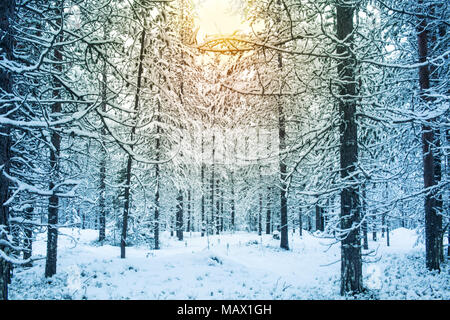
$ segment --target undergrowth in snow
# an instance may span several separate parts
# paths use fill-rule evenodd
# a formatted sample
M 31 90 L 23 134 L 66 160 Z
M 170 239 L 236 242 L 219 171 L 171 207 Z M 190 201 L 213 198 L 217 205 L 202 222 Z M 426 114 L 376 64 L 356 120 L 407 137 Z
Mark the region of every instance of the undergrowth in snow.
M 302 238 L 297 234 L 290 234 L 290 251 L 279 249 L 279 241 L 265 235 L 261 236 L 247 233 L 226 234 L 201 238 L 198 233 L 186 233 L 185 240 L 181 242 L 169 237 L 168 233 L 162 233 L 163 248 L 157 251 L 137 246 L 127 248 L 127 259 L 119 259 L 120 248 L 109 244 L 100 245 L 96 240 L 97 232 L 92 230 L 64 229 L 61 234 L 58 255 L 58 273 L 50 279 L 44 277 L 45 260 L 37 260 L 31 268 L 16 267 L 10 288 L 10 299 L 152 299 L 229 299 L 234 300 L 271 299 L 344 299 L 339 294 L 340 245 L 329 246 L 332 240 L 315 237 L 305 231 Z M 369 243 L 371 249 L 376 249 L 376 256 L 369 259 L 373 263 L 365 263 L 363 269 L 366 293 L 355 297 L 344 297 L 348 299 L 429 299 L 450 300 L 450 270 L 448 264 L 443 264 L 441 273 L 431 272 L 425 268 L 423 245 L 416 245 L 417 236 L 413 230 L 397 229 L 391 233 L 391 246 L 387 247 L 383 241 Z M 45 255 L 46 237 L 42 233 L 34 244 L 34 255 Z

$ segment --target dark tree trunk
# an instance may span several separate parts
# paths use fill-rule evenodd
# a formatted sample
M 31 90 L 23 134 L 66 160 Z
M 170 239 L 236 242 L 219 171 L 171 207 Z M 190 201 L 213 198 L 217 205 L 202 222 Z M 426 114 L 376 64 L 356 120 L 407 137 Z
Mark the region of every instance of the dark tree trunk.
M 205 193 L 204 195 L 205 190 L 204 181 L 205 177 L 205 173 L 204 152 L 204 138 L 203 131 L 202 129 L 201 136 L 201 154 L 202 158 L 201 169 L 201 237 L 205 236 L 206 223 L 205 218 Z
M 440 247 L 442 223 L 442 218 L 437 211 L 436 205 L 435 194 L 431 190 L 426 193 L 424 206 L 425 212 L 425 236 L 426 258 L 426 267 L 430 270 L 440 270 Z M 435 136 L 433 128 L 428 124 L 422 124 L 423 169 L 424 185 L 425 190 L 436 185 L 435 166 L 435 156 L 432 154 L 437 151 L 432 147 L 435 140 Z M 426 18 L 421 17 L 417 28 L 418 36 L 418 46 L 419 62 L 426 62 L 428 57 L 428 34 Z M 430 87 L 430 71 L 428 65 L 424 65 L 419 68 L 419 81 L 421 92 L 421 99 L 426 105 L 432 102 L 427 94 Z M 418 0 L 419 5 L 422 5 L 424 1 Z
M 222 187 L 221 191 L 220 212 L 220 231 L 223 232 L 224 230 L 224 191 Z
M 159 218 L 160 220 L 159 213 L 160 192 L 159 189 L 159 167 L 157 164 L 158 168 L 157 170 L 158 172 L 157 184 L 155 194 L 155 201 L 154 222 L 154 247 L 155 251 L 160 249 L 159 230 Z
M 106 155 L 106 150 L 102 149 L 101 153 L 100 168 L 100 191 L 99 208 L 100 212 L 99 221 L 99 242 L 104 242 L 106 235 L 106 207 L 105 203 L 106 193 Z M 106 112 L 107 94 L 107 77 L 106 62 L 104 62 L 102 73 L 102 90 L 101 94 L 102 98 L 102 112 Z M 102 128 L 102 136 L 106 136 L 106 132 L 105 128 Z
M 298 215 L 299 223 L 299 234 L 301 238 L 302 236 L 303 226 L 302 213 L 302 209 L 303 208 L 299 207 L 299 217 Z
M 434 166 L 434 172 L 435 184 L 438 185 L 442 182 L 442 173 L 443 169 L 441 160 L 443 159 L 444 154 L 441 148 L 441 141 L 444 141 L 445 136 L 443 131 L 441 133 L 440 124 L 441 122 L 439 118 L 435 118 L 431 120 L 435 123 L 434 136 L 433 156 Z M 439 242 L 440 260 L 443 264 L 444 260 L 444 249 L 443 242 L 444 236 L 442 212 L 444 212 L 444 203 L 442 193 L 436 190 L 434 193 L 435 202 L 434 207 L 435 214 L 437 215 L 436 220 L 438 230 L 440 237 L 437 241 Z M 439 24 L 432 33 L 430 47 L 435 49 L 439 47 L 439 43 L 443 43 L 442 49 L 437 52 L 434 52 L 435 55 L 442 54 L 448 47 L 448 41 L 446 41 L 446 24 Z M 441 79 L 446 76 L 438 69 L 435 64 L 430 64 L 430 73 L 435 78 Z M 446 9 L 444 3 L 436 3 L 435 5 L 431 4 L 431 15 L 436 15 L 435 8 L 439 13 Z M 429 86 L 435 86 L 432 82 Z M 450 89 L 447 89 L 447 93 L 450 93 Z M 434 100 L 432 97 L 430 100 Z
M 271 189 L 269 186 L 268 190 L 266 206 L 266 234 L 271 234 L 272 230 L 271 225 Z
M 367 220 L 364 220 L 363 224 L 362 222 L 363 239 L 363 247 L 366 251 L 367 250 L 369 249 L 368 244 L 368 225 Z
M 318 205 L 316 205 L 315 208 L 316 220 L 315 218 L 316 226 L 316 230 L 320 231 L 324 231 L 323 214 L 322 215 L 323 209 Z
M 190 205 L 189 196 L 189 192 L 188 190 L 188 195 L 186 203 L 186 211 L 187 215 L 186 222 L 185 230 L 186 232 L 190 232 L 190 218 L 191 220 L 190 211 Z
M 121 245 L 121 258 L 125 258 L 126 254 L 126 243 L 128 224 L 128 219 L 130 212 L 131 204 L 130 193 L 131 187 L 132 165 L 132 157 L 129 153 L 128 157 L 126 171 L 126 181 L 124 197 L 124 208 L 122 228 Z M 142 85 L 143 65 L 145 46 L 146 32 L 144 28 L 141 33 L 140 46 L 140 51 L 138 68 L 137 81 L 134 109 L 135 113 L 135 120 L 137 119 L 137 115 L 139 108 L 140 100 L 140 96 Z M 131 128 L 131 141 L 132 141 L 136 132 L 136 125 Z M 130 147 L 133 152 L 133 144 Z
M 23 259 L 26 260 L 32 257 L 32 246 L 33 240 L 32 242 L 33 232 L 33 225 L 31 224 L 25 224 L 25 229 L 24 233 L 25 237 L 24 242 L 24 246 L 25 250 L 23 252 Z M 33 207 L 29 206 L 31 207 L 26 208 L 25 213 L 25 219 L 29 221 L 32 221 L 33 217 Z M 31 260 L 30 262 L 24 265 L 25 266 L 29 267 L 33 266 Z
M 51 277 L 56 274 L 57 254 L 57 249 L 58 229 L 57 227 L 58 221 L 59 199 L 57 195 L 53 194 L 49 199 L 48 210 L 48 226 L 47 249 L 47 254 L 45 272 L 45 277 Z M 52 176 L 49 188 L 51 191 L 55 186 L 54 178 L 56 180 L 58 169 L 58 161 L 60 150 L 61 138 L 58 133 L 54 132 L 51 138 L 53 148 L 50 152 L 50 165 L 52 169 Z M 61 106 L 58 102 L 57 106 L 52 107 L 52 112 L 56 113 L 61 111 Z
M 216 204 L 216 208 L 215 213 L 216 211 L 215 218 L 215 225 L 216 235 L 219 235 L 220 233 L 220 200 L 219 193 L 220 187 L 219 180 L 218 178 L 216 182 L 216 186 L 217 194 L 216 201 L 215 206 Z
M 191 230 L 191 217 L 192 219 L 191 210 L 191 190 L 188 190 L 187 205 L 187 219 L 186 232 L 190 232 Z
M 0 225 L 4 226 L 6 231 L 9 230 L 9 208 L 3 204 L 8 200 L 9 189 L 9 181 L 4 177 L 3 173 L 9 173 L 10 163 L 10 148 L 11 144 L 10 129 L 9 125 L 1 125 L 0 128 Z M 6 60 L 12 60 L 13 56 L 13 46 L 12 27 L 10 24 L 15 18 L 15 1 L 11 0 L 2 0 L 0 3 L 0 30 L 2 34 L 0 37 L 0 51 Z M 5 260 L 0 257 L 0 300 L 8 300 L 8 285 L 11 265 Z M 2 91 L 8 94 L 12 93 L 12 78 L 10 73 L 4 69 L 0 67 L 0 95 Z M 6 103 L 0 105 L 0 110 L 1 114 L 5 114 L 13 107 Z M 8 248 L 0 245 L 0 249 L 8 254 Z M 0 239 L 5 240 L 7 235 L 0 232 Z
M 154 249 L 159 251 L 160 247 L 159 232 L 160 224 L 159 220 L 160 216 L 159 212 L 160 208 L 160 166 L 158 162 L 155 165 L 155 200 L 154 223 Z M 161 155 L 160 149 L 161 147 L 161 142 L 160 137 L 161 133 L 161 129 L 159 124 L 161 120 L 160 113 L 161 115 L 161 103 L 159 99 L 157 101 L 157 125 L 156 129 L 157 137 L 155 142 L 156 144 L 156 162 L 160 161 Z
M 259 197 L 259 205 L 258 222 L 258 235 L 261 236 L 262 234 L 262 209 L 263 211 L 262 204 L 262 195 L 260 192 Z
M 100 212 L 99 221 L 99 242 L 103 242 L 105 240 L 106 236 L 106 208 L 105 204 L 106 192 L 106 182 L 105 184 L 106 176 L 106 154 L 103 154 L 100 163 L 100 191 L 99 208 Z
M 353 21 L 355 8 L 353 4 L 341 5 L 339 0 L 336 6 L 336 19 L 337 37 L 342 43 L 337 46 L 337 54 L 344 57 L 338 62 L 338 77 L 341 82 L 340 87 L 340 91 L 339 110 L 341 119 L 340 130 L 340 158 L 341 178 L 350 182 L 355 182 L 356 166 L 358 159 L 356 111 L 356 91 L 355 58 L 350 51 L 353 46 L 353 31 L 354 33 Z M 346 185 L 341 192 L 341 208 L 340 217 L 341 221 L 340 226 L 342 230 L 347 230 L 341 242 L 341 295 L 360 293 L 363 289 L 362 284 L 362 264 L 360 238 L 360 229 L 354 226 L 359 224 L 359 201 L 356 186 Z
M 366 214 L 367 214 L 366 197 L 366 186 L 364 183 L 361 187 L 361 194 L 362 198 L 361 201 L 362 205 L 361 208 L 362 213 L 361 214 L 363 221 L 362 225 L 363 237 L 363 248 L 368 251 L 368 224 Z
M 257 162 L 259 178 L 258 195 L 259 202 L 258 215 L 258 226 L 258 235 L 261 236 L 262 234 L 262 224 L 263 204 L 263 197 L 262 190 L 261 186 L 263 181 L 262 176 L 262 169 L 261 164 L 259 159 L 260 139 L 260 131 L 259 124 L 258 122 L 257 133 L 257 143 L 256 148 L 257 148 L 256 152 L 257 156 Z
M 377 222 L 376 217 L 378 216 L 375 211 L 375 213 L 374 215 L 371 219 L 372 233 L 372 240 L 376 242 L 377 240 Z
M 282 249 L 289 250 L 288 235 L 288 228 L 287 193 L 287 185 L 286 181 L 287 171 L 287 167 L 282 155 L 281 154 L 279 159 L 280 177 L 281 184 L 280 195 L 280 235 L 281 237 L 280 242 L 280 246 Z M 283 152 L 286 148 L 286 130 L 285 115 L 283 109 L 282 101 L 278 101 L 278 109 L 279 131 L 279 149 Z M 282 56 L 280 52 L 278 55 L 278 66 L 281 71 L 283 67 Z
M 233 233 L 235 230 L 235 210 L 236 212 L 235 203 L 235 196 L 234 175 L 232 171 L 231 174 L 231 214 L 231 226 Z
M 235 230 L 235 217 L 236 213 L 235 196 L 235 179 L 234 172 L 235 171 L 231 170 L 230 175 L 231 201 L 230 199 L 231 222 L 230 220 L 231 225 L 231 229 L 233 233 Z M 234 149 L 234 153 L 236 156 L 237 150 L 236 152 L 237 146 L 237 142 L 238 144 L 237 138 L 235 138 L 233 147 Z M 236 166 L 235 157 L 233 157 L 234 165 L 235 168 Z
M 49 197 L 48 210 L 47 250 L 46 264 L 45 269 L 45 277 L 51 277 L 56 274 L 57 264 L 57 249 L 58 231 L 57 226 L 58 222 L 59 200 L 58 196 L 54 193 Z M 53 190 L 57 182 L 59 170 L 59 160 L 61 145 L 61 137 L 58 132 L 54 131 L 51 134 L 50 162 L 51 174 L 49 186 L 49 190 Z M 55 77 L 52 84 L 56 87 L 53 91 L 53 97 L 57 99 L 61 99 L 61 93 L 59 81 Z M 62 109 L 61 103 L 53 103 L 51 110 L 53 114 L 57 114 L 61 113 Z M 54 61 L 61 63 L 63 58 L 61 50 L 56 49 L 54 52 Z M 56 11 L 56 16 L 61 16 L 58 19 L 58 25 L 62 25 L 62 8 L 58 8 Z M 62 72 L 62 64 L 58 64 L 54 66 L 58 73 Z M 62 42 L 63 38 L 59 36 L 57 41 Z
M 215 202 L 215 149 L 215 136 L 214 129 L 213 127 L 212 146 L 212 159 L 211 170 L 210 191 L 210 195 L 211 203 L 210 201 L 211 209 L 211 217 L 210 222 L 211 226 L 207 226 L 207 229 L 211 228 L 211 232 L 208 233 L 213 234 L 214 234 L 215 228 L 214 230 L 215 216 L 216 214 L 214 208 Z
M 447 250 L 447 256 L 449 260 L 450 258 L 450 227 L 446 227 L 448 228 L 447 231 L 447 241 L 448 245 Z
M 389 224 L 387 224 L 386 229 L 386 243 L 389 248 L 390 245 L 390 237 Z
M 178 190 L 177 204 L 176 223 L 176 234 L 179 241 L 183 241 L 184 237 L 183 236 L 183 215 L 184 205 L 183 194 L 182 190 Z
M 126 258 L 126 243 L 128 224 L 128 219 L 130 211 L 130 198 L 131 178 L 132 162 L 132 158 L 129 154 L 128 158 L 126 170 L 126 179 L 125 184 L 126 182 L 124 193 L 124 209 L 122 226 L 121 243 L 121 258 Z

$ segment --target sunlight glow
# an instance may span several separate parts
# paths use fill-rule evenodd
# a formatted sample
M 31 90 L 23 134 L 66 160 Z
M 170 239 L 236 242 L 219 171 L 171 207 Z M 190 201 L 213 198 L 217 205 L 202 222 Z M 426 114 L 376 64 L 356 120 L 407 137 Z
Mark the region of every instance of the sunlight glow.
M 219 34 L 224 35 L 230 35 L 238 32 L 241 33 L 247 33 L 251 31 L 249 23 L 244 21 L 244 19 L 242 11 L 243 7 L 240 0 L 197 0 L 195 3 L 196 12 L 195 23 L 199 30 L 197 36 L 197 40 L 200 41 L 204 40 L 206 36 Z

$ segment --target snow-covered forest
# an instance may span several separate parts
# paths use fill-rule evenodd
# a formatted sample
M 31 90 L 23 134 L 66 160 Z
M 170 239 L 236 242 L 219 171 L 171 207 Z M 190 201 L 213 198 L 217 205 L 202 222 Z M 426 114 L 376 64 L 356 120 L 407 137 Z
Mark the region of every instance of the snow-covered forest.
M 450 2 L 441 0 L 0 0 L 0 299 L 434 299 L 450 300 L 450 195 L 449 48 Z

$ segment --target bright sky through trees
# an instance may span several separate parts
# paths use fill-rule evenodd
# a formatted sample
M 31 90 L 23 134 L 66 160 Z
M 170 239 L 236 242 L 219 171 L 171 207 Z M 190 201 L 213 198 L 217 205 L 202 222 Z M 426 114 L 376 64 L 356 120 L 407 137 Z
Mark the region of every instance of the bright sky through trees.
M 195 23 L 199 29 L 197 36 L 197 40 L 201 41 L 203 39 L 208 35 L 223 34 L 232 34 L 236 32 L 250 32 L 251 29 L 249 23 L 244 20 L 242 4 L 240 0 L 227 1 L 219 0 L 197 0 L 195 3 L 196 12 Z

